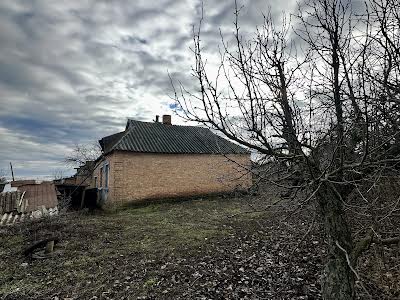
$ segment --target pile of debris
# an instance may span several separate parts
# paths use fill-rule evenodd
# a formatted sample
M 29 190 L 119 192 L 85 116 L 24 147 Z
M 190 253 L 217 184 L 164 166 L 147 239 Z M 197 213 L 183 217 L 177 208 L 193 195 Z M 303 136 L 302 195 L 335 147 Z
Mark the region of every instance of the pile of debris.
M 31 180 L 24 180 L 22 181 L 14 181 L 6 185 L 0 195 L 0 225 L 15 224 L 13 223 L 21 222 L 27 219 L 31 219 L 40 218 L 46 216 L 53 216 L 58 214 L 58 206 L 56 189 L 52 182 L 42 182 Z

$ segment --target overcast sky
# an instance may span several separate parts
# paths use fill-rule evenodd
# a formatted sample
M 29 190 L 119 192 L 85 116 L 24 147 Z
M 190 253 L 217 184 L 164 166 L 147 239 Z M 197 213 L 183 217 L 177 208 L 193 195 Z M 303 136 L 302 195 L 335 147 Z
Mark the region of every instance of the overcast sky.
M 0 2 L 0 169 L 9 172 L 9 161 L 13 162 L 16 176 L 37 178 L 51 176 L 54 172 L 65 168 L 63 160 L 76 143 L 84 144 L 124 129 L 127 117 L 150 122 L 156 114 L 170 114 L 173 102 L 169 97 L 172 93 L 168 72 L 175 78 L 190 86 L 191 82 L 190 69 L 193 61 L 189 47 L 192 43 L 192 26 L 198 24 L 201 12 L 201 0 L 103 1 L 95 0 L 61 1 L 56 0 L 24 1 L 9 0 Z M 228 35 L 232 30 L 234 0 L 208 1 L 204 0 L 204 10 L 203 43 L 212 53 L 219 40 L 219 29 Z M 237 2 L 244 5 L 242 12 L 242 27 L 251 29 L 262 21 L 262 12 L 271 6 L 273 13 L 279 14 L 283 10 L 291 9 L 296 1 L 249 0 Z M 173 122 L 181 123 L 173 115 Z

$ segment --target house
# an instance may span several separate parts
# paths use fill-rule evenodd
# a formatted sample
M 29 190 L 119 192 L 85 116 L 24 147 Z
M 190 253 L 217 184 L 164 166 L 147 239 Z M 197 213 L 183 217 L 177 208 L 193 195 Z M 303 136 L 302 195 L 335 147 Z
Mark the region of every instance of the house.
M 251 184 L 251 175 L 247 170 L 251 167 L 250 152 L 242 147 L 215 134 L 206 128 L 190 126 L 171 125 L 171 115 L 164 115 L 161 122 L 144 122 L 128 119 L 125 130 L 103 138 L 99 141 L 103 152 L 93 173 L 92 186 L 98 188 L 101 192 L 101 204 L 136 201 L 154 198 L 166 198 L 230 192 L 236 190 L 247 190 Z

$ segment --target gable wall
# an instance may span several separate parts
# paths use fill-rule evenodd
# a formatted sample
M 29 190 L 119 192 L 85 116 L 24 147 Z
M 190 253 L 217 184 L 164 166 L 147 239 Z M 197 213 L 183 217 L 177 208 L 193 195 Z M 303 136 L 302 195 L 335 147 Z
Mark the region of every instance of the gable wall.
M 233 191 L 235 188 L 246 189 L 251 186 L 251 175 L 246 173 L 243 177 L 244 170 L 238 167 L 236 163 L 231 162 L 225 157 L 221 155 L 195 154 L 165 154 L 137 153 L 118 151 L 107 156 L 106 159 L 110 164 L 110 170 L 109 193 L 108 201 L 113 202 L 126 202 L 154 198 L 189 196 Z M 241 165 L 250 166 L 250 155 L 241 154 L 239 155 L 229 155 L 229 158 L 234 160 Z

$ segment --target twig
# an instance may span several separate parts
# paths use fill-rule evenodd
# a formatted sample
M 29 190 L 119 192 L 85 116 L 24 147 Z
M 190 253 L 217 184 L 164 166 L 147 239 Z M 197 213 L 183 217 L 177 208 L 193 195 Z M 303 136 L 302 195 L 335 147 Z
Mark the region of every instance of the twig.
M 279 199 L 273 203 L 264 208 L 260 210 L 256 210 L 240 212 L 226 217 L 231 218 L 232 218 L 242 214 L 255 213 L 260 212 L 264 212 L 268 210 L 270 208 L 281 202 L 283 199 L 281 198 Z
M 197 277 L 190 285 L 191 286 L 193 286 L 195 282 L 199 279 L 203 277 L 203 275 L 201 275 Z
M 337 240 L 335 242 L 337 246 L 340 250 L 344 252 L 346 259 L 348 265 L 351 270 L 355 275 L 357 279 L 360 283 L 361 286 L 371 299 L 372 299 L 372 297 L 368 291 L 363 284 L 360 277 L 356 271 L 353 267 L 351 263 L 350 257 L 349 256 L 346 250 L 341 246 Z
M 297 244 L 293 250 L 291 254 L 292 256 L 296 250 L 299 246 L 305 239 L 311 231 L 314 226 L 316 218 L 316 211 L 314 211 L 313 219 L 311 224 L 306 232 L 303 236 L 302 238 Z
M 395 204 L 392 209 L 391 209 L 389 213 L 388 213 L 384 216 L 377 221 L 380 222 L 382 221 L 391 215 L 396 209 L 397 208 L 400 201 L 400 196 L 399 196 Z

